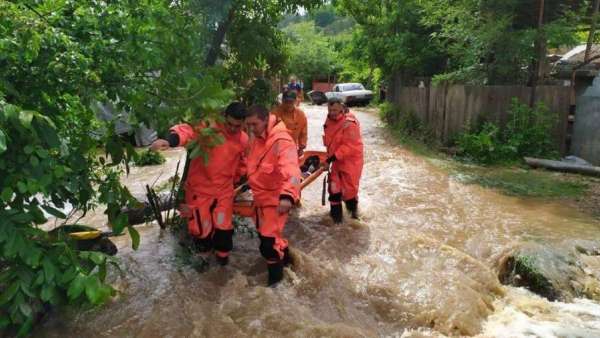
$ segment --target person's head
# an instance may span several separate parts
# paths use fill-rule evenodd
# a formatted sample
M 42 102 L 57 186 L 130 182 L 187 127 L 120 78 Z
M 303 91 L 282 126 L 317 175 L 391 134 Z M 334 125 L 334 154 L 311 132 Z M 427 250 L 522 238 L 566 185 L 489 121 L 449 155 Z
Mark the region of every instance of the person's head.
M 231 102 L 226 108 L 224 112 L 225 120 L 225 125 L 228 131 L 232 133 L 236 133 L 240 131 L 248 112 L 245 105 L 239 102 Z
M 289 112 L 294 110 L 297 97 L 296 91 L 291 90 L 286 92 L 282 95 L 282 102 L 281 106 L 283 110 Z
M 347 108 L 341 99 L 333 97 L 335 98 L 332 98 L 328 99 L 328 118 L 335 120 L 339 119 L 343 114 L 347 113 L 348 109 Z
M 255 136 L 260 136 L 266 130 L 269 120 L 269 110 L 265 107 L 261 105 L 253 105 L 248 109 L 248 113 L 245 120 L 248 131 Z
M 293 77 L 291 78 L 290 79 L 290 83 L 295 84 L 296 83 L 296 79 Z

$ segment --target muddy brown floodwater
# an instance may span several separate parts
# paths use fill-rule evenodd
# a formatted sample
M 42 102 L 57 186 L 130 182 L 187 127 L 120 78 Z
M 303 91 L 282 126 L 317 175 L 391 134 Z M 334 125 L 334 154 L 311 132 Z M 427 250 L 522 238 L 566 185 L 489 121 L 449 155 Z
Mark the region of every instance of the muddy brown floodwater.
M 258 239 L 247 233 L 237 233 L 234 239 L 235 246 L 229 267 L 219 267 L 213 262 L 208 272 L 200 273 L 181 263 L 177 255 L 177 242 L 170 233 L 161 231 L 153 224 L 140 227 L 142 242 L 138 251 L 132 251 L 127 236 L 116 238 L 124 273 L 112 277 L 119 294 L 106 306 L 94 310 L 54 313 L 34 334 L 41 337 L 106 337 L 111 336 L 144 337 L 401 337 L 444 336 L 519 337 L 523 336 L 560 337 L 600 337 L 600 305 L 590 300 L 576 298 L 571 303 L 550 302 L 524 289 L 500 285 L 497 274 L 498 260 L 520 242 L 530 241 L 552 245 L 568 239 L 600 240 L 600 223 L 557 203 L 519 199 L 453 180 L 446 172 L 388 140 L 377 115 L 356 109 L 365 142 L 365 165 L 360 194 L 362 221 L 333 226 L 326 216 L 329 209 L 320 205 L 321 181 L 314 183 L 303 192 L 302 207 L 295 211 L 286 228 L 296 263 L 278 288 L 265 288 L 265 267 L 258 251 Z M 171 176 L 181 151 L 170 151 L 165 167 L 137 168 L 124 181 L 134 192 L 143 193 L 143 184 Z M 309 120 L 309 148 L 322 150 L 321 135 L 327 107 L 303 106 Z M 91 220 L 101 227 L 105 221 L 101 216 Z

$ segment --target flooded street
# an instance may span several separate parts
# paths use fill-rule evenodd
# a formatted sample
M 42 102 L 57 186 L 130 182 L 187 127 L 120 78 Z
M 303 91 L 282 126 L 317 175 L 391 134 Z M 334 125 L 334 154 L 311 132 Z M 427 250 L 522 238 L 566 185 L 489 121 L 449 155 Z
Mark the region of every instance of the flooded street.
M 365 164 L 359 197 L 362 221 L 333 225 L 328 217 L 328 207 L 321 206 L 321 178 L 303 191 L 302 207 L 295 211 L 286 229 L 295 263 L 279 287 L 266 289 L 266 270 L 258 249 L 258 239 L 249 233 L 236 233 L 229 267 L 220 267 L 212 260 L 208 272 L 200 273 L 182 263 L 176 238 L 152 224 L 138 227 L 143 238 L 139 250 L 133 252 L 127 235 L 115 238 L 124 273 L 112 276 L 119 295 L 102 308 L 79 312 L 54 313 L 34 334 L 40 337 L 244 337 L 400 337 L 445 336 L 518 337 L 524 336 L 559 337 L 600 337 L 600 303 L 575 297 L 571 302 L 550 302 L 524 289 L 501 285 L 498 276 L 499 264 L 509 252 L 525 242 L 559 247 L 566 240 L 600 240 L 600 222 L 556 202 L 536 201 L 504 196 L 494 191 L 461 183 L 428 161 L 409 152 L 389 139 L 377 115 L 355 109 L 361 124 L 365 146 Z M 134 168 L 126 183 L 136 195 L 143 194 L 143 187 L 160 177 L 159 182 L 170 178 L 183 151 L 168 151 L 168 162 L 164 167 Z M 309 122 L 309 149 L 322 150 L 322 128 L 326 115 L 326 107 L 304 105 Z M 105 221 L 99 214 L 90 225 L 103 226 Z

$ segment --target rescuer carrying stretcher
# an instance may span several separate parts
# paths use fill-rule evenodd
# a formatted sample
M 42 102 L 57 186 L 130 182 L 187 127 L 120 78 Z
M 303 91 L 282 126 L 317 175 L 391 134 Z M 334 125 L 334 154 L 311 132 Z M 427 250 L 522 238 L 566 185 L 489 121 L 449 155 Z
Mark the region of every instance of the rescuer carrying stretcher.
M 188 124 L 179 124 L 172 127 L 167 140 L 159 139 L 151 144 L 151 149 L 161 150 L 173 147 L 185 146 L 189 142 L 197 139 L 200 132 L 205 128 L 211 128 L 217 131 L 223 138 L 224 142 L 210 149 L 209 156 L 209 162 L 205 163 L 203 158 L 199 157 L 191 160 L 187 177 L 185 183 L 185 204 L 180 205 L 181 216 L 187 218 L 188 230 L 198 251 L 205 252 L 214 249 L 217 261 L 222 265 L 227 265 L 229 253 L 232 249 L 233 226 L 232 221 L 234 194 L 234 184 L 246 173 L 245 154 L 248 143 L 248 135 L 241 129 L 247 113 L 246 106 L 238 102 L 233 102 L 224 111 L 224 123 L 203 123 L 194 127 Z
M 327 150 L 327 160 L 331 165 L 329 176 L 329 187 L 330 214 L 335 224 L 343 221 L 342 200 L 345 204 L 353 219 L 358 219 L 358 190 L 363 167 L 363 144 L 359 121 L 348 109 L 339 98 L 329 98 L 328 103 L 328 113 L 324 128 L 323 140 Z

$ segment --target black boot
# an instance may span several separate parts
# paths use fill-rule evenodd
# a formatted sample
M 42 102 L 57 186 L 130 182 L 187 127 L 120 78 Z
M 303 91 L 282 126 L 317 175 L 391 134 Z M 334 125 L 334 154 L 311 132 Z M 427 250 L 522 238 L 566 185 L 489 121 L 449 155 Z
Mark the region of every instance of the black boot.
M 351 213 L 351 217 L 354 219 L 358 219 L 358 202 L 356 198 L 354 199 L 353 199 L 345 201 L 346 206 L 347 210 Z
M 330 209 L 330 215 L 335 223 L 341 223 L 343 219 L 342 206 L 341 204 L 331 204 Z
M 228 264 L 229 258 L 228 256 L 222 257 L 218 255 L 215 255 L 217 263 L 222 266 L 226 266 Z
M 209 237 L 205 238 L 200 238 L 194 237 L 193 239 L 193 243 L 194 247 L 197 251 L 202 253 L 210 251 L 212 248 L 212 240 L 209 235 Z
M 283 279 L 283 264 L 282 262 L 279 262 L 270 264 L 267 265 L 268 269 L 268 286 L 274 286 L 278 283 Z

